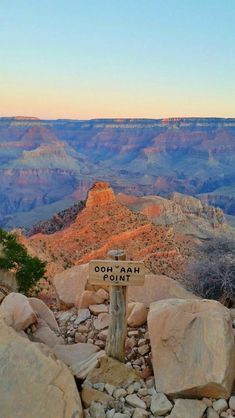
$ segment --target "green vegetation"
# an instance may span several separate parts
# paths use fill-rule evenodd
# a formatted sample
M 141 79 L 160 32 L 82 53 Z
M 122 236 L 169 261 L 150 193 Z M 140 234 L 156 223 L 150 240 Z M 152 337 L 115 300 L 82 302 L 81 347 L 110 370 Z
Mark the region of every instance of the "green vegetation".
M 27 252 L 26 248 L 21 244 L 17 241 L 17 237 L 13 234 L 7 232 L 0 228 L 0 245 L 1 249 L 0 260 L 0 269 L 14 271 L 16 275 L 17 282 L 21 293 L 28 294 L 29 290 L 33 288 L 40 278 L 44 277 L 46 263 L 42 261 L 37 257 L 31 257 Z
M 196 294 L 204 298 L 213 299 L 218 300 L 226 306 L 230 306 L 234 305 L 235 299 L 235 241 L 225 238 L 217 238 L 203 243 L 198 250 L 196 256 L 189 261 L 186 274 L 188 287 Z

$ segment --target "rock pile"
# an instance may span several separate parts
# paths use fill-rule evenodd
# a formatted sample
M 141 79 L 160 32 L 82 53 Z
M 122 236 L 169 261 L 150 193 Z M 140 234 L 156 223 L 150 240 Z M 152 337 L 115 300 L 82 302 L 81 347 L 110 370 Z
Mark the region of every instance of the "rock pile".
M 231 418 L 235 416 L 235 396 L 233 396 L 227 401 L 223 399 L 216 400 L 207 398 L 197 399 L 175 399 L 169 398 L 163 393 L 158 391 L 155 387 L 153 377 L 146 380 L 138 380 L 118 386 L 114 384 L 106 383 L 101 381 L 93 384 L 88 379 L 84 382 L 82 392 L 82 399 L 84 407 L 84 418 L 143 418 L 148 417 L 152 418 L 156 417 L 175 418 Z
M 106 356 L 104 350 L 108 333 L 109 317 L 109 295 L 103 288 L 97 291 L 87 290 L 81 294 L 77 301 L 78 306 L 62 311 L 57 310 L 53 312 L 38 298 L 29 298 L 17 293 L 11 293 L 4 298 L 0 310 L 0 393 L 1 417 L 22 418 L 98 418 L 229 418 L 235 417 L 235 396 L 231 396 L 234 373 L 234 336 L 232 325 L 235 315 L 233 310 L 229 311 L 218 302 L 198 299 L 171 299 L 161 300 L 150 305 L 150 311 L 146 322 L 148 310 L 144 302 L 130 302 L 128 312 L 128 329 L 126 341 L 126 365 Z M 10 402 L 10 397 L 16 399 L 16 405 L 24 405 L 27 396 L 27 409 L 21 410 Z M 74 375 L 81 390 L 81 401 L 72 375 Z M 29 390 L 25 391 L 20 383 L 18 376 L 23 380 Z
M 61 333 L 67 344 L 82 343 L 87 343 L 95 345 L 98 349 L 104 349 L 108 334 L 109 319 L 108 304 L 97 304 L 78 310 L 75 307 L 66 311 L 59 311 L 55 312 L 55 316 L 58 321 Z M 128 329 L 126 343 L 126 364 L 139 371 L 144 378 L 152 374 L 152 367 L 149 335 L 146 322 L 147 314 L 146 308 L 141 304 L 131 304 L 130 309 L 129 322 L 133 326 L 128 326 Z

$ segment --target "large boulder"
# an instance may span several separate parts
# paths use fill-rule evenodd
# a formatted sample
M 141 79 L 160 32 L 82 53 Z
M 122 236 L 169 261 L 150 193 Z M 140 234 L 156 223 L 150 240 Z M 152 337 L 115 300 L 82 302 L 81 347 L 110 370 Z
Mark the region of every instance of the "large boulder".
M 181 395 L 188 397 L 199 397 L 228 398 L 231 392 L 234 376 L 234 339 L 230 314 L 228 309 L 216 301 L 208 300 L 192 300 L 168 299 L 151 304 L 148 321 L 152 353 L 153 366 L 157 390 L 172 396 Z
M 1 305 L 2 308 L 5 312 L 6 320 L 8 325 L 12 326 L 16 331 L 24 330 L 32 324 L 37 322 L 37 317 L 30 304 L 27 297 L 22 294 L 12 292 L 6 296 Z
M 86 378 L 90 371 L 97 366 L 100 358 L 103 357 L 105 353 L 103 351 L 99 351 L 98 347 L 92 344 L 86 343 L 79 343 L 71 345 L 64 345 L 58 344 L 53 347 L 53 351 L 59 359 L 63 361 L 70 369 L 73 374 L 78 378 L 82 379 Z
M 140 302 L 144 303 L 147 307 L 153 302 L 161 300 L 174 298 L 181 299 L 191 299 L 198 298 L 192 293 L 188 291 L 181 285 L 176 281 L 164 275 L 147 274 L 145 277 L 145 281 L 143 286 L 128 286 L 128 302 Z
M 81 401 L 72 375 L 66 366 L 61 362 L 53 357 L 50 351 L 46 346 L 30 342 L 27 338 L 23 338 L 12 328 L 8 326 L 3 318 L 5 313 L 0 311 L 0 398 L 1 412 L 0 414 L 2 418 L 63 418 L 82 418 L 83 416 Z
M 80 309 L 89 308 L 90 305 L 94 305 L 98 303 L 102 303 L 106 300 L 108 299 L 109 295 L 104 289 L 100 289 L 96 292 L 93 290 L 84 290 L 84 291 L 80 296 L 79 294 L 77 298 L 75 301 L 75 306 L 79 308 Z
M 148 310 L 145 305 L 145 304 L 138 302 L 131 302 L 133 303 L 129 303 L 127 309 L 127 324 L 131 327 L 137 327 L 143 325 L 147 320 Z
M 87 283 L 89 275 L 89 264 L 82 264 L 84 265 L 75 266 L 55 275 L 53 279 L 53 284 L 55 288 L 58 298 L 62 306 L 71 307 L 75 304 L 75 302 L 82 294 L 86 288 Z
M 50 329 L 56 332 L 57 333 L 61 332 L 60 331 L 59 327 L 53 313 L 43 301 L 35 297 L 29 297 L 28 300 L 33 310 L 37 315 L 39 318 L 46 322 Z
M 55 345 L 60 344 L 64 344 L 64 340 L 61 336 L 57 336 L 55 333 L 47 324 L 43 319 L 38 319 L 38 322 L 35 330 L 30 336 L 31 341 L 43 343 L 47 345 L 48 347 L 53 348 Z

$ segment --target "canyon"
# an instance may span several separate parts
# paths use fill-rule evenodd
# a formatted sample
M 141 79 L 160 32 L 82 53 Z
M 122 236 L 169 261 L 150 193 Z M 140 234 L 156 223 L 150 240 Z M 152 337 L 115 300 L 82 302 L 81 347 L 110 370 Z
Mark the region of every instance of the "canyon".
M 50 279 L 56 274 L 75 266 L 85 264 L 94 259 L 104 259 L 110 249 L 119 248 L 124 250 L 128 260 L 143 260 L 147 269 L 152 272 L 162 273 L 178 279 L 182 277 L 184 263 L 191 253 L 194 243 L 192 239 L 178 232 L 174 228 L 164 225 L 156 225 L 145 214 L 133 211 L 119 202 L 110 185 L 105 182 L 97 182 L 90 188 L 84 208 L 79 208 L 76 217 L 72 217 L 71 222 L 61 229 L 51 233 L 51 227 L 47 224 L 48 230 L 35 226 L 28 237 L 21 234 L 20 239 L 32 256 L 36 255 L 41 259 L 47 262 L 47 275 Z
M 234 195 L 235 179 L 235 119 L 209 118 L 180 118 L 152 120 L 148 119 L 115 119 L 85 120 L 42 120 L 34 118 L 21 117 L 0 118 L 0 173 L 1 177 L 0 226 L 9 229 L 16 227 L 30 227 L 38 221 L 47 219 L 57 212 L 65 209 L 81 200 L 85 200 L 89 187 L 95 182 L 100 180 L 109 181 L 115 191 L 140 196 L 149 195 L 156 195 L 168 198 L 174 192 L 198 196 L 206 203 L 221 207 L 230 216 L 235 215 Z

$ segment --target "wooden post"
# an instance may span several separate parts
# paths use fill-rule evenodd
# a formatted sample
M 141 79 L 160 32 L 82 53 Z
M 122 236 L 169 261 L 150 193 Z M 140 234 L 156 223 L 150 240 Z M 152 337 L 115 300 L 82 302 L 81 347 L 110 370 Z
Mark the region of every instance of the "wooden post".
M 145 268 L 143 262 L 137 261 L 125 261 L 126 256 L 123 250 L 110 250 L 108 254 L 109 259 L 103 260 L 92 260 L 89 264 L 89 284 L 110 285 L 110 322 L 106 346 L 106 354 L 111 357 L 123 362 L 125 361 L 125 344 L 127 329 L 126 306 L 126 288 L 130 285 L 143 285 L 145 277 Z
M 121 362 L 125 362 L 125 342 L 127 331 L 126 308 L 126 286 L 110 286 L 110 322 L 107 340 L 106 345 L 106 354 L 111 357 L 120 361 Z M 108 257 L 113 260 L 125 260 L 126 258 L 124 251 L 120 250 L 112 250 L 108 252 Z

